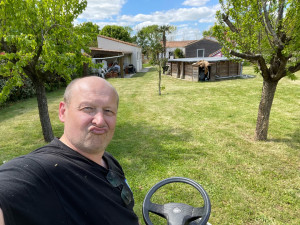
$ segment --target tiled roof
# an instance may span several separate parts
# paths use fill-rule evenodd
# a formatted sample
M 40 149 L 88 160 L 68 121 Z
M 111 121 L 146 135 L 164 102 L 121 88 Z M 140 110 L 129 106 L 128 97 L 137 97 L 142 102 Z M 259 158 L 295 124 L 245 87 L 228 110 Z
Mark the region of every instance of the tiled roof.
M 109 40 L 121 43 L 128 45 L 129 45 L 136 47 L 140 47 L 136 44 L 132 43 L 123 41 L 113 38 L 101 35 L 98 35 L 98 37 L 104 38 Z
M 175 48 L 184 47 L 188 45 L 197 41 L 198 40 L 188 40 L 186 41 L 167 41 L 166 44 L 166 48 Z

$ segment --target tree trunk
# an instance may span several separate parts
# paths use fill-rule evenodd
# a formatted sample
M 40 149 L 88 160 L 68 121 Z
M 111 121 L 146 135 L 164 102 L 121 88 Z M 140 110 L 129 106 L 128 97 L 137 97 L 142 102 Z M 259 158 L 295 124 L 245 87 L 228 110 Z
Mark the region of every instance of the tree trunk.
M 161 95 L 161 63 L 159 60 L 159 80 L 158 85 L 159 91 L 159 95 Z
M 278 81 L 274 81 L 264 80 L 263 85 L 261 99 L 258 111 L 257 121 L 256 128 L 255 139 L 259 141 L 262 141 L 267 140 L 267 136 L 269 124 L 269 118 L 273 101 Z
M 35 81 L 34 84 L 36 90 L 36 94 L 38 105 L 40 121 L 41 122 L 42 130 L 44 138 L 45 141 L 48 142 L 52 141 L 54 138 L 53 132 L 48 111 L 48 107 L 45 89 L 44 83 L 43 82 Z

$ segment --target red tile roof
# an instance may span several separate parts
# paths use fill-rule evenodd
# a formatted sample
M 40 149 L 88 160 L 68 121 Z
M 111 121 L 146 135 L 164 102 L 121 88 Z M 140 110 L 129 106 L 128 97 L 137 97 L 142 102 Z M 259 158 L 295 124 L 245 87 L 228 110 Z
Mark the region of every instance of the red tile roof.
M 166 44 L 166 48 L 177 48 L 184 47 L 188 45 L 197 41 L 198 40 L 188 40 L 186 41 L 167 41 Z

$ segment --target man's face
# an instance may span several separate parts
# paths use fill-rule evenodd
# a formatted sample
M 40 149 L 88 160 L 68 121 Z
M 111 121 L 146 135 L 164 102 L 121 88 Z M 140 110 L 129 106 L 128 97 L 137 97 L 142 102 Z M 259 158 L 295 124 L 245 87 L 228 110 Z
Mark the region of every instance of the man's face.
M 62 102 L 60 103 L 59 116 L 60 120 L 64 123 L 64 135 L 63 135 L 65 144 L 77 151 L 84 153 L 92 154 L 103 153 L 113 136 L 116 124 L 117 108 L 117 96 L 113 89 L 103 80 L 97 77 L 93 78 L 92 77 L 87 79 L 82 80 L 75 84 L 71 92 L 71 96 L 69 104 Z

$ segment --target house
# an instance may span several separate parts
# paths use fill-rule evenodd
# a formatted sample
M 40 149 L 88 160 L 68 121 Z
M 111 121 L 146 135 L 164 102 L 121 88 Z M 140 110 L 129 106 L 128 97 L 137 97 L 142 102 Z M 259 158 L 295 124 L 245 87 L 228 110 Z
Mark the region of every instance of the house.
M 240 76 L 242 73 L 242 68 L 241 63 L 230 60 L 225 57 L 207 57 L 199 58 L 189 58 L 169 59 L 168 61 L 170 65 L 169 74 L 174 77 L 196 82 L 201 81 L 205 81 L 207 80 L 214 81 L 218 79 L 234 77 Z
M 121 68 L 121 71 L 128 66 L 130 65 L 128 64 L 133 64 L 136 69 L 137 72 L 141 71 L 142 67 L 142 58 L 141 47 L 135 44 L 108 37 L 102 35 L 98 35 L 97 39 L 98 45 L 98 50 L 100 55 L 102 51 L 106 51 L 106 53 L 111 52 L 111 53 L 115 52 L 117 57 L 115 59 L 119 64 Z M 113 58 L 107 58 L 108 62 L 109 65 Z M 119 54 L 122 53 L 121 55 Z
M 220 54 L 218 55 L 216 54 L 221 52 L 221 45 L 213 38 L 204 38 L 199 40 L 181 41 L 167 41 L 166 44 L 166 57 L 170 59 L 174 59 L 174 52 L 176 48 L 178 48 L 182 50 L 183 54 L 186 58 L 194 58 L 209 57 L 213 55 L 211 54 L 214 54 L 218 56 L 223 56 Z
M 193 42 L 189 44 L 185 47 L 185 57 L 188 58 L 194 58 L 209 57 L 209 56 L 222 48 L 220 44 L 215 39 L 211 38 L 203 38 L 203 39 Z
M 187 45 L 192 43 L 196 41 L 197 40 L 189 40 L 185 41 L 167 41 L 166 44 L 166 58 L 171 59 L 175 58 L 174 56 L 174 52 L 177 48 L 181 50 L 182 50 L 182 51 L 185 56 L 185 48 Z
M 134 71 L 137 72 L 141 71 L 142 67 L 142 59 L 141 48 L 135 44 L 108 37 L 102 35 L 98 35 L 97 39 L 98 47 L 90 47 L 91 54 L 89 54 L 92 58 L 92 62 L 96 64 L 99 63 L 103 64 L 103 68 L 91 68 L 93 73 L 95 73 L 104 78 L 104 75 L 109 68 L 118 63 L 119 69 L 119 75 L 124 76 L 124 72 L 127 73 Z M 87 68 L 85 68 L 84 74 L 88 74 Z M 115 70 L 112 71 L 116 72 Z

